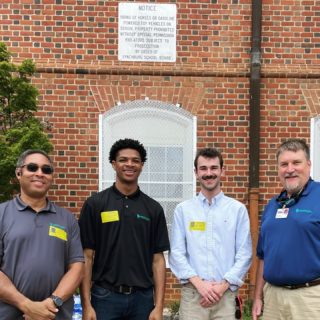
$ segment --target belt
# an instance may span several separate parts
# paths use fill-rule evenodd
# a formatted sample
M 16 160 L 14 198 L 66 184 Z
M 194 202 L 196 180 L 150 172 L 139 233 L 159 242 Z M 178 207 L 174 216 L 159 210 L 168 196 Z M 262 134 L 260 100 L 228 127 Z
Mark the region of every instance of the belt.
M 302 288 L 310 287 L 318 285 L 320 285 L 320 278 L 318 279 L 316 279 L 306 283 L 301 284 L 289 285 L 282 285 L 281 287 L 293 290 L 293 289 L 297 289 Z
M 195 289 L 196 290 L 195 286 L 191 283 L 189 282 L 185 283 L 184 282 L 183 286 L 188 288 Z
M 139 287 L 134 286 L 130 286 L 124 285 L 114 286 L 103 281 L 101 282 L 96 282 L 97 285 L 109 290 L 113 292 L 121 294 L 128 295 L 132 294 L 138 291 L 145 290 L 147 289 Z

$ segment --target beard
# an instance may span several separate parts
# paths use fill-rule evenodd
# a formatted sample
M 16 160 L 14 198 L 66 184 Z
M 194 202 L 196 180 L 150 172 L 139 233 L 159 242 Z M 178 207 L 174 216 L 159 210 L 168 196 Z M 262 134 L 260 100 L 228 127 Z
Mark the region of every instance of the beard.
M 302 188 L 303 186 L 298 182 L 293 183 L 285 180 L 285 188 L 287 192 L 287 193 L 292 194 L 299 192 Z

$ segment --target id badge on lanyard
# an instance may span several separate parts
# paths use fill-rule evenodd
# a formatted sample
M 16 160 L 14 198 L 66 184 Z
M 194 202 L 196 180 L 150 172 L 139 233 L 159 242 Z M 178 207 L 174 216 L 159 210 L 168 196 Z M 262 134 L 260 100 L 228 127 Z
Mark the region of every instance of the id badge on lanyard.
M 282 207 L 284 208 L 280 208 L 277 210 L 275 218 L 278 219 L 283 219 L 288 217 L 289 212 L 289 208 L 288 208 Z

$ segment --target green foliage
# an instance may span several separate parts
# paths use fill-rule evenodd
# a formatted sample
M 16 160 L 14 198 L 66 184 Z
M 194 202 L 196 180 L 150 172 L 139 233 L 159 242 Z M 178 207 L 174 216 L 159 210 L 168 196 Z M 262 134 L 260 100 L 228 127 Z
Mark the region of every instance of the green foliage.
M 30 60 L 23 61 L 21 65 L 17 66 L 9 62 L 8 57 L 9 54 L 5 46 L 1 43 L 0 48 L 0 128 L 4 134 L 9 129 L 17 124 L 22 124 L 29 119 L 34 118 L 34 112 L 37 111 L 37 103 L 38 91 L 31 83 L 30 77 L 35 73 L 35 64 Z
M 172 316 L 174 316 L 178 314 L 180 306 L 180 301 L 175 301 L 171 302 L 168 306 L 168 307 Z
M 9 62 L 11 55 L 9 51 L 7 49 L 6 45 L 4 43 L 0 42 L 0 61 L 5 61 Z
M 252 306 L 252 300 L 247 300 L 243 305 L 242 314 L 243 312 L 243 320 L 251 320 L 252 318 L 251 314 Z
M 18 191 L 18 186 L 15 177 L 15 164 L 19 155 L 24 151 L 28 149 L 41 149 L 49 153 L 53 148 L 45 131 L 45 128 L 33 113 L 37 111 L 37 103 L 38 91 L 31 83 L 30 77 L 35 73 L 35 64 L 30 60 L 23 61 L 21 65 L 17 66 L 10 62 L 11 55 L 4 44 L 0 42 L 0 156 L 0 202 L 11 198 L 14 193 Z

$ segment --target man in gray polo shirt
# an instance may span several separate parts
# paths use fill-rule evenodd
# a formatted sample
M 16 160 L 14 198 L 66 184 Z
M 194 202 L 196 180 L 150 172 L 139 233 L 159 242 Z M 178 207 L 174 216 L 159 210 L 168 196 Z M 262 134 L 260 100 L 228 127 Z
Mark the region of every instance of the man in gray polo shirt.
M 52 183 L 53 177 L 53 168 L 51 160 L 45 152 L 38 150 L 27 150 L 20 157 L 17 163 L 16 174 L 20 184 L 21 193 L 12 200 L 0 204 L 0 320 L 46 320 L 50 319 L 67 320 L 72 319 L 73 300 L 72 296 L 83 277 L 83 251 L 80 241 L 77 221 L 71 213 L 48 200 L 47 193 Z

